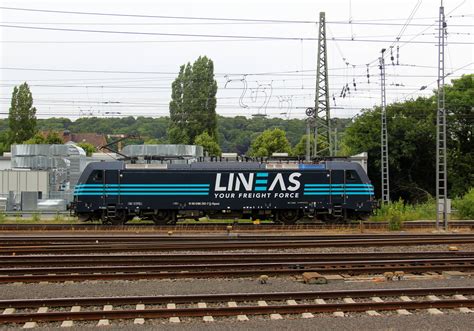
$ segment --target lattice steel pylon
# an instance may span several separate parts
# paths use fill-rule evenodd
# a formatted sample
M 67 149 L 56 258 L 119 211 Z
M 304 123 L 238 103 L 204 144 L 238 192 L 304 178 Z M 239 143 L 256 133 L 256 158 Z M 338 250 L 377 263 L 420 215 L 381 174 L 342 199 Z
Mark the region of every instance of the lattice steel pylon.
M 447 193 L 447 148 L 446 143 L 447 134 L 446 119 L 445 98 L 444 83 L 445 75 L 444 71 L 445 67 L 445 49 L 446 27 L 444 8 L 441 1 L 441 5 L 439 11 L 439 18 L 438 53 L 438 74 L 437 85 L 438 89 L 437 118 L 436 161 L 436 199 L 437 203 L 436 218 L 436 226 L 438 227 L 441 219 L 446 230 L 448 226 Z
M 381 79 L 380 83 L 381 87 L 381 183 L 382 203 L 390 203 L 389 174 L 388 146 L 387 122 L 386 113 L 386 99 L 385 76 L 385 66 L 384 55 L 385 49 L 382 49 L 381 53 L 381 57 L 379 58 L 380 66 L 379 64 Z
M 314 135 L 315 139 L 314 148 L 314 157 L 321 155 L 332 155 L 333 150 L 331 134 L 330 111 L 329 94 L 328 71 L 327 58 L 326 35 L 326 28 L 325 13 L 320 11 L 319 20 L 319 25 L 317 59 L 316 85 L 315 96 L 314 128 L 315 132 Z M 318 151 L 317 143 L 318 139 L 323 143 L 324 147 Z

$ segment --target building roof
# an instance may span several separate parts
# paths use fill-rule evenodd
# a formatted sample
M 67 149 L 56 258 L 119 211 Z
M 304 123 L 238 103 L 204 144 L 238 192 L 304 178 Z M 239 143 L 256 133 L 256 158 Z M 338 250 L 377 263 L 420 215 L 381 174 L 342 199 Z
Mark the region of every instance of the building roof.
M 64 132 L 62 136 L 64 143 L 71 141 L 78 143 L 84 142 L 89 143 L 96 147 L 102 146 L 107 144 L 107 141 L 105 135 L 101 134 L 93 133 L 76 133 L 78 134 Z

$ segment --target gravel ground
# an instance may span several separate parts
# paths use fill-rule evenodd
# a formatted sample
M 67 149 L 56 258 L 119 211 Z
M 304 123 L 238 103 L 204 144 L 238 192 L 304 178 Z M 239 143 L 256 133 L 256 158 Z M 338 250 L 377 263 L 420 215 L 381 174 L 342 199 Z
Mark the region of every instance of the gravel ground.
M 345 290 L 356 289 L 445 287 L 474 286 L 474 278 L 453 279 L 409 280 L 390 282 L 334 282 L 324 285 L 308 285 L 287 277 L 269 278 L 269 283 L 261 285 L 256 278 L 222 279 L 189 279 L 167 280 L 115 281 L 91 281 L 79 283 L 11 284 L 0 284 L 0 298 L 5 299 L 100 296 L 165 295 L 211 293 L 227 293 L 305 291 Z M 474 330 L 474 314 L 462 314 L 450 309 L 446 314 L 439 316 L 430 315 L 423 310 L 409 316 L 402 316 L 391 313 L 385 313 L 378 317 L 370 317 L 362 313 L 342 318 L 338 318 L 327 315 L 318 315 L 312 319 L 305 319 L 286 315 L 283 320 L 271 320 L 266 316 L 250 316 L 250 321 L 238 322 L 233 318 L 218 318 L 212 323 L 204 323 L 198 318 L 183 318 L 183 323 L 171 324 L 166 320 L 147 320 L 145 326 L 134 326 L 132 321 L 111 321 L 111 329 L 118 330 L 153 329 L 158 330 L 258 330 L 276 328 L 280 330 L 353 330 L 357 328 L 365 330 Z M 235 250 L 240 253 L 273 252 L 311 252 L 315 253 L 360 252 L 404 252 L 447 251 L 450 245 L 422 245 L 420 246 L 353 247 L 299 249 L 245 250 Z M 76 322 L 72 329 L 77 330 L 91 329 L 98 322 Z M 474 244 L 454 245 L 464 251 L 474 251 Z M 177 251 L 181 254 L 189 254 L 210 253 L 204 251 Z M 56 323 L 37 329 L 52 330 L 60 325 Z M 21 325 L 11 326 L 0 326 L 0 329 L 19 329 Z M 229 253 L 232 251 L 224 251 L 221 253 Z M 172 252 L 162 252 L 167 255 Z
M 361 246 L 345 247 L 319 247 L 309 248 L 267 249 L 247 249 L 215 251 L 204 250 L 200 250 L 154 251 L 130 252 L 102 253 L 99 254 L 122 255 L 126 254 L 131 255 L 138 254 L 143 255 L 147 254 L 154 255 L 185 254 L 193 255 L 200 254 L 227 254 L 236 253 L 240 254 L 269 253 L 359 253 L 386 252 L 390 253 L 407 252 L 449 251 L 449 247 L 456 246 L 459 251 L 469 251 L 474 252 L 474 244 L 442 244 L 438 245 L 417 245 L 395 246 L 383 246 L 365 247 Z

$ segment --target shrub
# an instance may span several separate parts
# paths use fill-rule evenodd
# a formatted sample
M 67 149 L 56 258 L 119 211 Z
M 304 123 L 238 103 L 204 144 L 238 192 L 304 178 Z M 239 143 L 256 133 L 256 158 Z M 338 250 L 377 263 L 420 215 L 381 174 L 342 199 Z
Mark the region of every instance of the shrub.
M 32 216 L 32 220 L 33 222 L 37 222 L 41 221 L 41 217 L 39 213 L 33 213 Z
M 474 188 L 471 188 L 462 198 L 454 199 L 453 204 L 454 209 L 456 209 L 459 217 L 461 219 L 474 219 Z

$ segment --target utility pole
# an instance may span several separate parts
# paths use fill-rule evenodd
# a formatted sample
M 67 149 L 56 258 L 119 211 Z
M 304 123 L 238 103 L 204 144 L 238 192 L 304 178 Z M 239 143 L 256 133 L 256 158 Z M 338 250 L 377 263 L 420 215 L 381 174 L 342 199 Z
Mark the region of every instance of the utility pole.
M 319 154 L 324 154 L 332 155 L 333 150 L 331 134 L 330 111 L 329 95 L 328 72 L 327 59 L 326 36 L 326 29 L 325 12 L 320 12 L 319 19 L 319 24 L 317 60 L 316 84 L 315 99 L 314 123 L 315 131 L 314 135 L 315 139 L 314 148 L 314 158 Z M 317 146 L 318 138 L 327 146 L 318 151 Z
M 385 68 L 384 53 L 386 49 L 381 49 L 381 57 L 379 58 L 380 66 L 379 65 L 381 76 L 381 179 L 382 199 L 382 203 L 386 204 L 390 202 L 389 177 L 388 147 L 387 121 L 386 114 L 386 99 L 385 76 Z
M 447 133 L 446 120 L 445 97 L 444 83 L 445 75 L 444 71 L 445 65 L 445 52 L 446 24 L 443 4 L 441 0 L 441 5 L 439 9 L 438 44 L 438 74 L 437 85 L 438 89 L 437 110 L 437 120 L 436 159 L 436 200 L 437 204 L 436 217 L 436 227 L 439 228 L 440 219 L 442 220 L 444 228 L 448 229 L 447 190 L 447 150 L 446 141 Z

